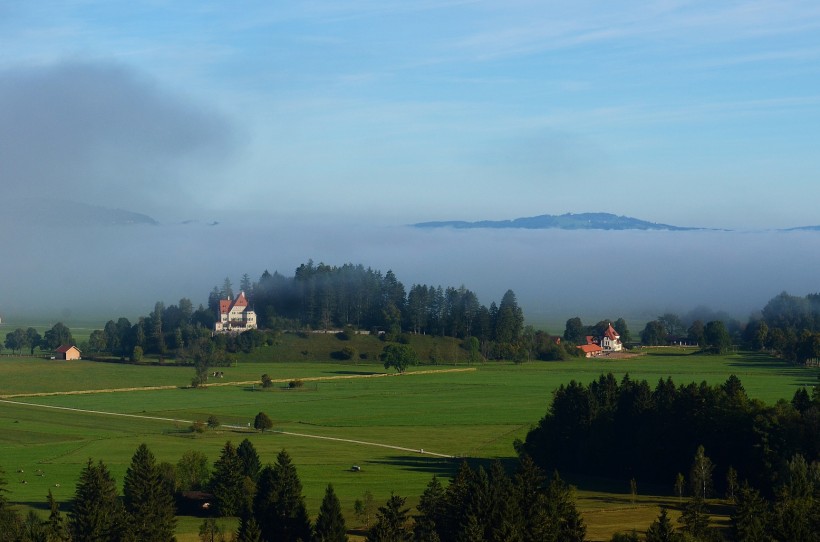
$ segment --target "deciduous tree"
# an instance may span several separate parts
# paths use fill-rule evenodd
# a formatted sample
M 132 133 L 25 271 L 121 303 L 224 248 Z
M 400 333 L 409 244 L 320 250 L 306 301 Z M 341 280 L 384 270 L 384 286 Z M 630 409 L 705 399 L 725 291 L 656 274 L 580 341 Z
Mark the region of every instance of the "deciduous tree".
M 388 344 L 383 350 L 381 356 L 385 369 L 395 368 L 398 373 L 403 373 L 409 366 L 418 364 L 418 357 L 414 349 L 408 345 L 402 344 Z
M 259 412 L 254 419 L 254 428 L 262 432 L 271 429 L 273 426 L 273 422 L 267 414 L 263 412 Z

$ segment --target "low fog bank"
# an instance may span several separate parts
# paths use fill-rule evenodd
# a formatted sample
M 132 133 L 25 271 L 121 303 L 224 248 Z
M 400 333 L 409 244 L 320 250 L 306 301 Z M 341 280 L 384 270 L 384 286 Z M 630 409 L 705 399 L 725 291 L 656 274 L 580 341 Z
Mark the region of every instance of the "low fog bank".
M 121 316 L 132 318 L 150 313 L 156 300 L 174 304 L 183 296 L 204 304 L 211 289 L 229 277 L 236 288 L 246 272 L 255 282 L 265 269 L 291 277 L 296 267 L 309 259 L 333 265 L 352 263 L 384 271 L 392 269 L 408 290 L 413 283 L 448 286 L 463 285 L 477 293 L 482 304 L 498 303 L 507 289 L 514 290 L 529 322 L 550 325 L 550 331 L 576 314 L 586 321 L 623 316 L 629 320 L 648 320 L 668 311 L 683 313 L 702 305 L 745 319 L 783 289 L 798 296 L 820 290 L 816 272 L 820 258 L 820 232 L 709 232 L 513 230 L 421 230 L 408 227 L 373 227 L 328 223 L 204 223 L 117 226 L 104 228 L 19 228 L 0 234 L 6 255 L 0 262 L 0 314 L 7 325 L 35 317 L 49 321 L 80 319 L 104 321 Z

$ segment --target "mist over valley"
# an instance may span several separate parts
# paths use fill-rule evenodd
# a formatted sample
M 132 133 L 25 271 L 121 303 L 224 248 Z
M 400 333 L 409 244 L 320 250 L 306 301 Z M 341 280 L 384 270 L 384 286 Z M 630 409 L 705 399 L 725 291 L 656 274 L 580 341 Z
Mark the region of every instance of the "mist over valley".
M 243 219 L 230 216 L 168 223 L 94 224 L 65 218 L 63 226 L 30 218 L 15 228 L 4 222 L 2 245 L 25 249 L 26 256 L 0 259 L 0 276 L 5 277 L 0 315 L 9 326 L 22 319 L 104 321 L 121 316 L 135 317 L 149 312 L 155 302 L 176 303 L 182 296 L 206 305 L 209 291 L 229 277 L 236 288 L 245 273 L 255 282 L 265 270 L 291 277 L 298 266 L 310 260 L 331 265 L 358 264 L 384 272 L 392 270 L 408 290 L 414 284 L 457 287 L 463 285 L 475 292 L 483 305 L 498 302 L 508 288 L 515 292 L 528 323 L 558 333 L 567 318 L 580 315 L 585 321 L 623 317 L 637 325 L 668 311 L 685 313 L 700 306 L 727 313 L 744 320 L 782 290 L 799 296 L 817 291 L 815 270 L 820 262 L 820 235 L 811 231 L 694 231 L 478 229 L 420 229 L 407 226 L 371 225 L 348 222 Z

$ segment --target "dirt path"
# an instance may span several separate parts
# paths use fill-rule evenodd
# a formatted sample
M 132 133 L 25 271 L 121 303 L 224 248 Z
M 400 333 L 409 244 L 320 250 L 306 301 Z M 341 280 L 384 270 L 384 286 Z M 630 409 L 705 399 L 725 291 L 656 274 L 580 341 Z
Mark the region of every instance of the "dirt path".
M 10 395 L 0 396 L 0 403 L 39 408 L 118 417 L 142 419 L 190 425 L 195 421 L 153 416 L 111 412 L 52 405 L 44 405 L 12 400 L 14 398 L 37 397 L 60 395 L 72 395 L 98 393 L 108 393 L 147 390 L 179 389 L 175 386 L 158 386 L 154 387 L 122 388 L 102 390 L 91 390 Z M 412 448 L 382 443 L 343 438 L 284 431 L 274 431 L 275 434 L 317 439 L 391 449 L 443 458 L 452 458 L 456 456 L 429 451 L 419 448 Z M 321 381 L 360 378 L 368 378 L 419 375 L 442 373 L 473 371 L 474 368 L 448 369 L 420 371 L 405 373 L 400 375 L 385 373 L 370 375 L 350 375 L 326 377 L 310 377 L 300 379 L 304 381 Z M 236 386 L 254 384 L 259 383 L 256 381 L 211 384 L 215 386 Z M 247 426 L 223 424 L 219 427 L 232 430 L 250 431 Z M 279 379 L 272 381 L 279 383 L 289 382 L 294 379 Z
M 401 373 L 381 373 L 366 375 L 342 375 L 322 377 L 297 377 L 274 379 L 272 383 L 287 383 L 297 379 L 303 382 L 311 382 L 367 378 L 400 377 L 431 374 L 476 371 L 474 367 L 416 371 Z M 0 395 L 0 399 L 7 399 L 69 395 L 76 395 L 106 393 L 184 389 L 189 388 L 185 386 L 164 385 L 160 386 L 150 386 L 117 388 L 82 390 L 9 394 Z M 219 382 L 206 384 L 207 387 L 218 387 L 252 385 L 262 384 L 258 379 L 253 381 Z

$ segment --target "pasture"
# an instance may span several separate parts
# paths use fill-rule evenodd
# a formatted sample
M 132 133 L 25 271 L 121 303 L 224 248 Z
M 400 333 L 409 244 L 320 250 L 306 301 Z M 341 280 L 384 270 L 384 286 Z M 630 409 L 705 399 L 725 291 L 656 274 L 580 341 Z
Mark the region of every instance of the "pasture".
M 386 375 L 379 364 L 239 361 L 236 366 L 221 368 L 226 376 L 205 389 L 187 389 L 194 370 L 188 367 L 61 361 L 7 357 L 0 358 L 3 377 L 0 386 L 0 464 L 7 473 L 9 500 L 44 511 L 45 497 L 50 488 L 61 504 L 70 501 L 79 472 L 89 458 L 105 461 L 120 485 L 131 457 L 140 443 L 146 442 L 159 461 L 176 462 L 185 450 L 198 449 L 216 461 L 223 443 L 250 438 L 264 463 L 274 461 L 279 450 L 286 449 L 296 463 L 311 514 L 316 514 L 327 482 L 333 483 L 351 527 L 360 526 L 353 513 L 353 502 L 368 490 L 380 506 L 392 491 L 407 497 L 412 507 L 433 474 L 448 478 L 461 461 L 433 455 L 459 456 L 474 460 L 513 459 L 513 439 L 520 438 L 545 414 L 553 389 L 573 379 L 586 383 L 605 373 L 647 380 L 653 388 L 658 379 L 671 376 L 676 383 L 700 382 L 721 383 L 731 374 L 737 374 L 750 396 L 769 402 L 791 398 L 797 388 L 817 384 L 818 370 L 792 366 L 763 355 L 742 353 L 720 357 L 695 355 L 684 350 L 658 349 L 632 359 L 513 364 L 490 363 L 474 366 L 420 366 L 404 375 Z M 607 540 L 614 530 L 646 527 L 656 517 L 658 499 L 668 499 L 672 488 L 639 488 L 640 498 L 633 504 L 627 488 L 597 480 L 571 480 L 579 486 L 579 508 L 584 512 L 591 540 Z M 261 434 L 246 428 L 260 410 L 274 419 L 274 431 Z M 214 414 L 224 426 L 198 435 L 189 431 L 190 421 L 206 419 Z M 178 525 L 182 540 L 198 529 L 199 520 L 185 518 Z M 258 383 L 262 372 L 281 382 L 263 392 Z M 285 390 L 287 381 L 298 378 L 306 382 L 302 389 Z M 354 464 L 361 466 L 360 473 L 349 469 Z M 93 390 L 98 393 L 61 394 Z

